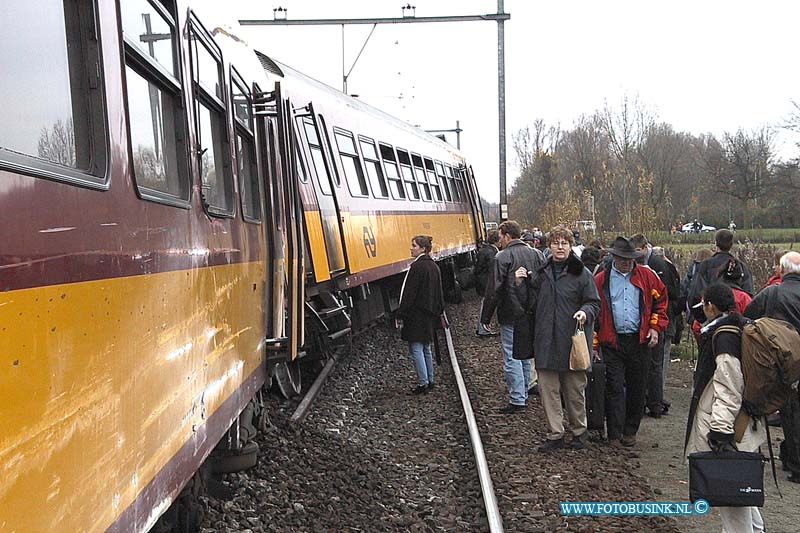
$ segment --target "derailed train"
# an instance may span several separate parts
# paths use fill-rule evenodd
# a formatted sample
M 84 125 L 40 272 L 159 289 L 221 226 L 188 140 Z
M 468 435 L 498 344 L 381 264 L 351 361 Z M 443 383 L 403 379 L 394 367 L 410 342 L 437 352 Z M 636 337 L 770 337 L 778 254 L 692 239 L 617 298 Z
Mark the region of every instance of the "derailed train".
M 299 392 L 299 358 L 326 356 L 331 345 L 394 309 L 412 235 L 431 234 L 447 292 L 457 300 L 460 278 L 483 234 L 483 220 L 473 174 L 461 155 L 449 145 L 252 50 L 229 30 L 206 25 L 185 0 L 100 0 L 49 2 L 4 1 L 4 21 L 14 21 L 14 31 L 2 32 L 0 110 L 0 384 L 0 531 L 146 531 L 195 484 L 197 470 L 213 451 L 246 448 L 244 435 L 261 409 L 260 391 L 274 380 L 286 394 Z

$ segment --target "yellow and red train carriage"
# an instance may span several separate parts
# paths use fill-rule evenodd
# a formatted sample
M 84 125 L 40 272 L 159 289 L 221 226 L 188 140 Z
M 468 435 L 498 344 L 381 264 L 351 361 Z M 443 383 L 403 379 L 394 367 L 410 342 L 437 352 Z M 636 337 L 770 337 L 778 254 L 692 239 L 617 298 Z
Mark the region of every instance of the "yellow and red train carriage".
M 6 80 L 0 95 L 0 323 L 0 531 L 145 531 L 167 510 L 218 443 L 241 447 L 242 410 L 251 418 L 258 391 L 274 377 L 285 390 L 297 390 L 296 359 L 303 355 L 324 356 L 320 341 L 363 326 L 391 309 L 400 276 L 408 266 L 409 238 L 420 233 L 434 235 L 434 253 L 455 296 L 459 270 L 466 267 L 484 228 L 474 178 L 461 155 L 443 142 L 255 52 L 228 30 L 207 24 L 186 0 L 104 0 L 46 3 L 10 0 L 3 7 L 16 30 L 3 33 L 0 66 Z

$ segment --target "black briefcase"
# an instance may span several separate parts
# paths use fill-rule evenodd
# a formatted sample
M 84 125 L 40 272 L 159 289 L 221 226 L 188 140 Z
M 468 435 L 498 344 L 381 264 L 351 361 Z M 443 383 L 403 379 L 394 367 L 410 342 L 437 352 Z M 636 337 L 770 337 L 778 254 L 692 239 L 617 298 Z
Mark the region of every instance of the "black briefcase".
M 606 379 L 605 375 L 606 367 L 604 361 L 594 361 L 591 368 L 591 371 L 587 372 L 587 384 L 585 394 L 587 421 L 587 428 L 590 430 L 604 430 L 605 426 L 605 389 Z
M 762 507 L 764 503 L 763 478 L 764 456 L 758 452 L 745 452 L 733 451 L 717 453 L 710 451 L 689 454 L 689 497 L 692 502 L 703 498 L 712 507 L 740 507 L 751 506 Z

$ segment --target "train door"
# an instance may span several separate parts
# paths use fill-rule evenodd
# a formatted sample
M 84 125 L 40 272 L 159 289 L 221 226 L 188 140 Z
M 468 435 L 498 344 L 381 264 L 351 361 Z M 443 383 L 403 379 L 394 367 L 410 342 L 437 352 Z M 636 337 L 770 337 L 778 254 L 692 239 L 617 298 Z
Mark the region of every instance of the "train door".
M 475 211 L 476 215 L 476 222 L 477 226 L 476 230 L 479 240 L 485 240 L 485 222 L 482 203 L 481 203 L 472 166 L 469 166 L 467 170 L 467 182 L 470 189 L 470 195 L 475 199 L 476 207 Z
M 260 140 L 259 155 L 263 171 L 265 195 L 269 217 L 265 217 L 267 225 L 268 273 L 267 310 L 267 350 L 279 355 L 275 370 L 275 377 L 283 393 L 287 396 L 299 393 L 301 384 L 297 359 L 300 347 L 304 344 L 304 242 L 302 225 L 302 210 L 295 161 L 296 153 L 291 115 L 291 103 L 281 97 L 280 83 L 276 82 L 274 91 L 257 94 L 255 101 L 258 131 Z
M 323 147 L 323 137 L 311 103 L 306 106 L 295 111 L 295 117 L 298 133 L 306 140 L 308 168 L 308 173 L 314 185 L 318 202 L 329 271 L 331 278 L 346 271 L 346 265 L 341 224 L 333 179 L 332 161 L 327 160 Z
M 481 233 L 478 227 L 480 206 L 477 203 L 476 195 L 466 168 L 461 167 L 456 169 L 457 185 L 461 188 L 462 200 L 466 202 L 469 209 L 469 214 L 473 224 L 473 238 L 475 242 L 481 237 Z

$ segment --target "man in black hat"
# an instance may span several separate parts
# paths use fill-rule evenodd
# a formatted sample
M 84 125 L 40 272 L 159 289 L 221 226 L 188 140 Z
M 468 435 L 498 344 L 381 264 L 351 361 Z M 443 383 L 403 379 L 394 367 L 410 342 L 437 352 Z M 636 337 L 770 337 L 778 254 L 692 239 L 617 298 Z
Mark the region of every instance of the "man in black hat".
M 634 446 L 644 409 L 647 371 L 650 360 L 649 349 L 657 345 L 660 335 L 668 324 L 667 312 L 667 292 L 664 284 L 650 268 L 636 264 L 636 259 L 642 255 L 628 239 L 620 236 L 616 238 L 612 247 L 609 251 L 613 258 L 594 278 L 601 299 L 600 310 L 597 322 L 597 341 L 602 348 L 606 366 L 606 409 L 608 438 L 611 445 Z

